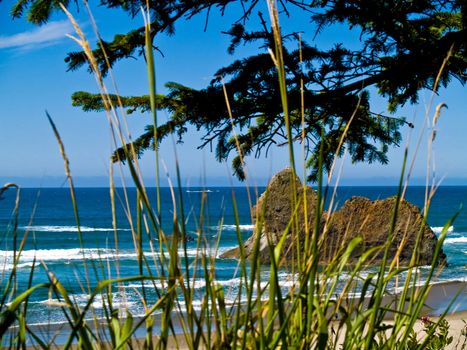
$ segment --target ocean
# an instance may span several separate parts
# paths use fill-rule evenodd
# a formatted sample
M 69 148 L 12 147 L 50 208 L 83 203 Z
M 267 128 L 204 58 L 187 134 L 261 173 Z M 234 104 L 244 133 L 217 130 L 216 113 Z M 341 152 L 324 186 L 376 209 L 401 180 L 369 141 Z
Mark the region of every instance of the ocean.
M 69 190 L 65 188 L 23 188 L 21 196 L 17 233 L 20 240 L 28 233 L 24 248 L 17 266 L 17 287 L 19 291 L 27 289 L 30 284 L 48 282 L 47 272 L 51 271 L 67 289 L 74 301 L 83 307 L 89 299 L 89 288 L 94 288 L 99 280 L 121 277 L 135 276 L 140 274 L 134 242 L 128 216 L 135 220 L 136 190 L 127 188 L 128 200 L 122 189 L 117 189 L 116 203 L 117 233 L 112 228 L 112 210 L 108 188 L 77 188 L 76 192 L 83 242 L 80 243 Z M 199 253 L 196 249 L 196 238 L 200 232 L 211 256 L 215 261 L 215 280 L 225 288 L 227 299 L 234 301 L 239 280 L 237 260 L 218 258 L 220 252 L 238 246 L 232 195 L 235 194 L 242 237 L 246 239 L 251 235 L 253 228 L 250 215 L 250 197 L 253 203 L 265 188 L 246 189 L 241 187 L 231 188 L 216 187 L 212 188 L 182 188 L 186 226 L 189 239 L 187 252 L 190 264 Z M 438 189 L 431 206 L 428 221 L 434 232 L 439 233 L 450 217 L 460 210 L 460 214 L 449 232 L 443 248 L 449 264 L 441 273 L 436 275 L 434 282 L 453 281 L 465 281 L 467 277 L 467 214 L 462 205 L 467 199 L 467 187 L 446 187 Z M 0 267 L 2 292 L 13 267 L 13 227 L 12 214 L 16 195 L 14 190 L 7 190 L 0 201 Z M 40 288 L 29 298 L 28 324 L 60 323 L 65 321 L 64 315 L 50 291 Z M 128 310 L 135 316 L 144 315 L 144 308 L 141 302 L 142 282 L 128 282 L 116 287 L 113 292 L 114 307 Z M 396 195 L 397 187 L 338 187 L 336 201 L 341 205 L 352 196 L 364 196 L 374 200 Z M 161 226 L 169 237 L 173 231 L 173 218 L 174 212 L 171 189 L 161 188 Z M 159 243 L 152 231 L 143 242 L 143 249 L 153 273 L 157 274 L 156 264 L 152 263 L 154 256 L 150 242 L 157 251 Z M 422 208 L 424 201 L 425 187 L 409 187 L 406 194 L 406 199 Z M 202 271 L 190 271 L 195 276 L 191 281 L 201 296 L 205 285 Z M 145 282 L 148 302 L 155 302 L 158 298 L 151 282 Z M 97 315 L 103 312 L 104 301 L 98 297 L 91 305 Z M 280 273 L 281 285 L 285 288 L 290 284 L 291 276 L 286 270 Z M 148 197 L 156 209 L 156 189 L 148 189 Z M 265 266 L 262 275 L 267 280 L 270 268 Z M 125 211 L 127 199 L 132 213 Z M 31 278 L 31 271 L 35 258 L 37 263 Z M 199 304 L 201 300 L 195 300 L 194 305 Z M 219 250 L 215 249 L 219 241 Z

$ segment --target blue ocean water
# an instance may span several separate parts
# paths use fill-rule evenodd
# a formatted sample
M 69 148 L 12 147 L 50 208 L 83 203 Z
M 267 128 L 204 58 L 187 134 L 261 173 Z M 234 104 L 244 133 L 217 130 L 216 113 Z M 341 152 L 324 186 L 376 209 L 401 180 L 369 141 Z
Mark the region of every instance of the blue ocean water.
M 135 211 L 136 189 L 118 190 L 116 197 L 117 231 L 112 230 L 112 212 L 109 189 L 103 188 L 77 188 L 76 193 L 83 242 L 80 241 L 69 190 L 65 188 L 46 188 L 38 189 L 26 188 L 21 190 L 18 226 L 18 243 L 27 234 L 25 245 L 17 266 L 17 276 L 18 290 L 25 290 L 29 284 L 48 282 L 48 271 L 52 271 L 67 289 L 76 303 L 84 306 L 89 298 L 89 287 L 93 288 L 102 279 L 140 275 L 131 222 L 136 225 Z M 249 238 L 253 229 L 250 213 L 250 202 L 254 204 L 264 188 L 217 188 L 196 188 L 182 189 L 186 227 L 189 237 L 187 256 L 190 264 L 199 254 L 195 243 L 199 232 L 211 256 L 216 260 L 215 279 L 227 289 L 227 298 L 235 299 L 238 282 L 238 266 L 235 260 L 217 258 L 220 252 L 238 245 L 232 197 L 234 195 L 237 206 L 242 238 Z M 435 277 L 437 281 L 465 280 L 467 276 L 467 212 L 461 209 L 462 203 L 467 202 L 467 187 L 440 187 L 432 201 L 428 221 L 435 233 L 460 209 L 460 214 L 451 228 L 443 248 L 450 265 Z M 13 224 L 12 215 L 16 193 L 9 189 L 0 201 L 0 259 L 1 287 L 3 291 L 13 266 Z M 52 323 L 65 321 L 63 313 L 54 301 L 54 296 L 45 288 L 34 293 L 29 301 L 28 318 L 30 323 Z M 145 314 L 141 300 L 142 282 L 126 282 L 116 287 L 113 293 L 113 307 L 127 308 L 135 315 Z M 397 187 L 344 187 L 337 188 L 336 202 L 341 205 L 350 197 L 358 195 L 372 199 L 385 198 L 397 194 Z M 174 209 L 171 190 L 167 188 L 161 188 L 161 226 L 169 237 L 173 231 Z M 158 273 L 154 260 L 159 254 L 152 254 L 152 249 L 158 250 L 159 243 L 151 229 L 144 239 L 143 248 L 153 275 Z M 425 187 L 409 187 L 405 198 L 422 208 L 424 202 Z M 204 271 L 191 271 L 191 283 L 202 293 L 204 286 Z M 158 297 L 152 282 L 145 282 L 148 301 L 155 302 Z M 95 313 L 102 312 L 104 301 L 98 298 L 91 303 Z M 147 189 L 153 208 L 157 208 L 155 189 Z M 282 284 L 286 286 L 291 276 L 284 270 Z M 269 267 L 264 267 L 263 275 L 267 278 Z M 33 263 L 37 264 L 31 276 Z M 219 241 L 219 251 L 214 250 Z M 175 189 L 175 199 L 179 195 Z

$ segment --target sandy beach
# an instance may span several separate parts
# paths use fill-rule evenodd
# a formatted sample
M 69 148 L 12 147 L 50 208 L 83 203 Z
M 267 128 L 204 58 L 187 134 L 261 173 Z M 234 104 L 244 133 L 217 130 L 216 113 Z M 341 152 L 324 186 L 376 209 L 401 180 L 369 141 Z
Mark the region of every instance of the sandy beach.
M 435 322 L 440 318 L 437 316 L 441 315 L 452 302 L 450 310 L 445 318 L 448 322 L 449 326 L 449 335 L 453 337 L 453 342 L 445 349 L 461 349 L 463 345 L 467 340 L 467 282 L 449 282 L 443 283 L 433 284 L 426 301 L 427 307 L 421 316 L 428 316 L 431 321 Z M 415 331 L 420 334 L 423 328 L 423 323 L 421 320 L 416 323 Z

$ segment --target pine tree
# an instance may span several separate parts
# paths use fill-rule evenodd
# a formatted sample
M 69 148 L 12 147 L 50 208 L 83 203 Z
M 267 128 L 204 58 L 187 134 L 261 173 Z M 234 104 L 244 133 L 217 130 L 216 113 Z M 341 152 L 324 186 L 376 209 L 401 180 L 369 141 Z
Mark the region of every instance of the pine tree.
M 279 3 L 286 16 L 296 11 L 306 11 L 311 22 L 304 24 L 320 33 L 336 23 L 341 23 L 360 33 L 361 45 L 358 49 L 349 49 L 339 42 L 327 50 L 299 41 L 297 33 L 284 33 L 284 57 L 292 132 L 296 140 L 306 142 L 311 181 L 315 178 L 318 151 L 323 148 L 325 168 L 329 168 L 338 143 L 352 116 L 352 121 L 344 140 L 353 162 L 386 162 L 389 146 L 398 145 L 401 140 L 400 128 L 404 125 L 413 126 L 395 114 L 398 107 L 408 103 L 416 103 L 421 89 L 437 89 L 448 84 L 453 77 L 465 85 L 467 77 L 467 25 L 465 0 L 436 1 L 432 0 L 330 0 L 315 0 L 308 3 L 292 0 L 284 0 Z M 203 14 L 208 15 L 212 9 L 218 9 L 222 14 L 229 11 L 229 7 L 239 3 L 244 10 L 243 16 L 235 21 L 226 33 L 232 39 L 227 51 L 232 54 L 239 45 L 259 42 L 266 50 L 218 69 L 208 87 L 198 90 L 172 82 L 166 85 L 169 92 L 164 96 L 158 96 L 158 107 L 169 112 L 170 120 L 158 128 L 159 141 L 172 132 L 182 138 L 190 126 L 205 131 L 200 146 L 215 146 L 216 159 L 223 161 L 237 151 L 224 95 L 223 84 L 229 95 L 242 156 L 266 154 L 271 146 L 286 142 L 285 128 L 276 69 L 267 48 L 274 47 L 272 32 L 261 14 L 254 14 L 258 0 L 210 0 L 202 1 L 184 0 L 150 1 L 149 5 L 152 18 L 152 40 L 160 33 L 173 34 L 178 21 Z M 144 53 L 144 28 L 138 28 L 125 34 L 116 35 L 111 42 L 101 42 L 113 66 L 119 60 Z M 27 16 L 29 21 L 39 24 L 46 22 L 60 2 L 53 0 L 18 0 L 11 11 L 14 17 Z M 73 104 L 87 111 L 103 110 L 103 105 L 99 95 L 77 91 L 72 97 Z M 140 13 L 140 7 L 146 8 L 146 1 L 100 0 L 100 4 L 109 8 L 119 7 L 133 17 Z M 149 96 L 121 97 L 129 112 L 146 112 L 149 108 Z M 372 86 L 388 101 L 388 116 L 372 112 L 369 90 Z M 138 155 L 154 146 L 154 132 L 151 124 L 144 133 L 133 142 Z M 72 52 L 65 58 L 71 71 L 87 64 L 83 52 Z M 233 169 L 239 178 L 244 178 L 242 159 L 238 153 L 233 159 Z M 95 53 L 103 73 L 108 73 L 100 45 L 96 46 Z M 114 152 L 113 159 L 129 160 L 122 147 Z M 258 19 L 262 30 L 249 31 L 248 26 Z M 302 140 L 302 115 L 304 111 L 305 140 Z

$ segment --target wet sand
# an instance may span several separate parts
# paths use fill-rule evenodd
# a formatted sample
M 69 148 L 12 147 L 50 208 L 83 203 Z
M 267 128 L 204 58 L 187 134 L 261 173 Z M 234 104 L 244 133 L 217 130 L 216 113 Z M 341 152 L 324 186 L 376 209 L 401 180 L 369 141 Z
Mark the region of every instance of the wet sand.
M 436 317 L 442 315 L 449 307 L 448 314 L 455 314 L 467 312 L 467 281 L 454 281 L 450 282 L 434 283 L 430 286 L 429 292 L 425 301 L 426 306 L 423 309 L 420 316 L 427 316 Z M 383 304 L 390 305 L 391 301 L 398 300 L 398 294 L 392 296 L 390 295 L 385 296 Z M 390 313 L 387 317 L 391 317 Z

